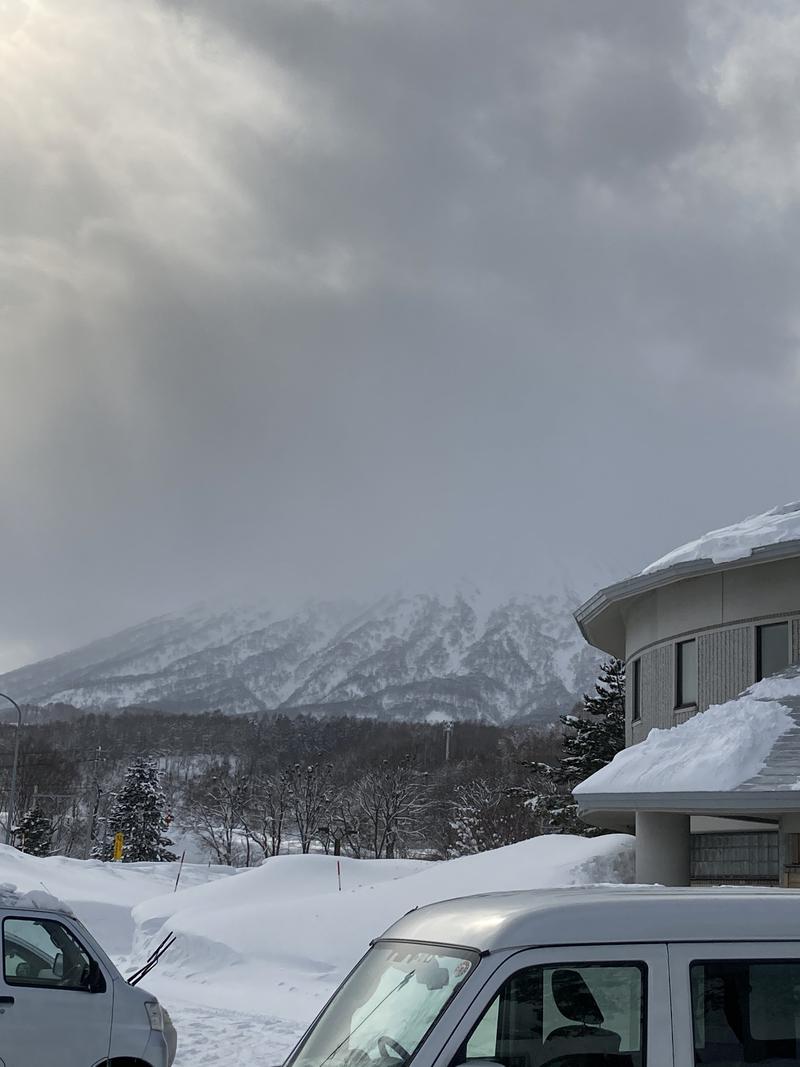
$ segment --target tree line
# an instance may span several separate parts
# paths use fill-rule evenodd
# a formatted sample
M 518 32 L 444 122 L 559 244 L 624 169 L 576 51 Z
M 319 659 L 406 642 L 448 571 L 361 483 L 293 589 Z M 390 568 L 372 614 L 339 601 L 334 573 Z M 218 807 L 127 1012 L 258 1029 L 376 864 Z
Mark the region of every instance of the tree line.
M 86 714 L 59 721 L 38 720 L 22 728 L 16 809 L 24 814 L 13 835 L 18 848 L 34 853 L 111 858 L 115 833 L 124 834 L 124 860 L 159 860 L 173 857 L 171 835 L 188 833 L 214 863 L 246 866 L 288 851 L 320 851 L 375 858 L 414 856 L 445 858 L 486 850 L 547 832 L 593 832 L 578 820 L 570 789 L 623 746 L 624 668 L 616 660 L 605 665 L 595 691 L 556 727 L 455 723 L 448 742 L 443 724 L 280 716 L 229 716 L 219 712 L 190 716 L 135 709 L 120 715 Z M 0 788 L 6 790 L 14 728 L 0 728 Z

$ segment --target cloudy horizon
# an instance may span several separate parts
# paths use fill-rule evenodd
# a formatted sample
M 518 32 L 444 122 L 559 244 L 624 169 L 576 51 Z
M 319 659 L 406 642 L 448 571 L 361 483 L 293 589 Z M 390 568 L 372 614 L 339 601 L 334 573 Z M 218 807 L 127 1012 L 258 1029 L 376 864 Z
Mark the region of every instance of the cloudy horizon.
M 582 591 L 635 571 L 685 540 L 800 496 L 792 461 L 797 443 L 800 222 L 800 99 L 795 92 L 800 13 L 789 3 L 677 3 L 446 0 L 138 0 L 0 0 L 0 339 L 5 385 L 0 473 L 4 572 L 0 671 L 232 589 L 257 591 L 283 605 L 315 597 L 370 597 L 395 588 L 434 590 L 465 577 L 506 591 L 533 592 L 563 577 Z

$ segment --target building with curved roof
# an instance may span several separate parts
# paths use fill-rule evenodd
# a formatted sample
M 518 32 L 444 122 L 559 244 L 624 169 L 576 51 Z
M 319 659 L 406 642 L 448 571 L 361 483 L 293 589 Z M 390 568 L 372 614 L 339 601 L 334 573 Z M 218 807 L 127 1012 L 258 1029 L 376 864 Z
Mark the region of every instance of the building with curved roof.
M 626 750 L 609 766 L 580 785 L 575 793 L 581 816 L 599 826 L 637 831 L 637 879 L 679 886 L 691 880 L 800 884 L 800 671 L 791 667 L 800 662 L 800 503 L 793 503 L 709 533 L 661 558 L 635 576 L 601 590 L 576 611 L 577 623 L 589 643 L 626 662 Z

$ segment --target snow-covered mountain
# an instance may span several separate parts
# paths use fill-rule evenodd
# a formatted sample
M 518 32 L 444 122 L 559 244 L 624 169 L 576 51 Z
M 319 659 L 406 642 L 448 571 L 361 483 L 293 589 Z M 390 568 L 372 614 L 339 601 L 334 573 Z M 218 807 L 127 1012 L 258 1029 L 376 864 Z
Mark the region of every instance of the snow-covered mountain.
M 459 592 L 446 598 L 423 594 L 387 596 L 366 608 L 344 603 L 312 603 L 292 615 L 276 617 L 265 605 L 218 608 L 199 606 L 185 612 L 159 617 L 73 651 L 0 676 L 0 689 L 27 703 L 45 704 L 61 702 L 85 708 L 115 708 L 148 705 L 171 710 L 203 711 L 216 708 L 241 713 L 269 710 L 431 721 L 478 719 L 486 721 L 551 720 L 570 707 L 594 679 L 599 655 L 584 643 L 571 616 L 577 599 L 567 594 L 518 598 L 489 609 L 481 608 L 479 594 Z

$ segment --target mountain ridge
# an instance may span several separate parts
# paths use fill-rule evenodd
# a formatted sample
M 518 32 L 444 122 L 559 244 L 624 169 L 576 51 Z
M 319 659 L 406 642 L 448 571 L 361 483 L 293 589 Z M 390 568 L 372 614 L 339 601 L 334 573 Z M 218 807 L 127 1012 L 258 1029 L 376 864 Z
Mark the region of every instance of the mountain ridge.
M 432 594 L 390 594 L 364 606 L 348 602 L 309 602 L 296 612 L 277 616 L 265 603 L 216 607 L 204 604 L 148 620 L 76 649 L 0 675 L 0 689 L 12 692 L 18 700 L 36 704 L 65 703 L 89 710 L 118 709 L 133 705 L 183 711 L 276 712 L 436 721 L 474 719 L 491 722 L 550 721 L 571 708 L 595 677 L 600 654 L 585 644 L 571 616 L 578 599 L 568 593 L 516 597 L 486 608 L 476 591 L 443 597 Z

